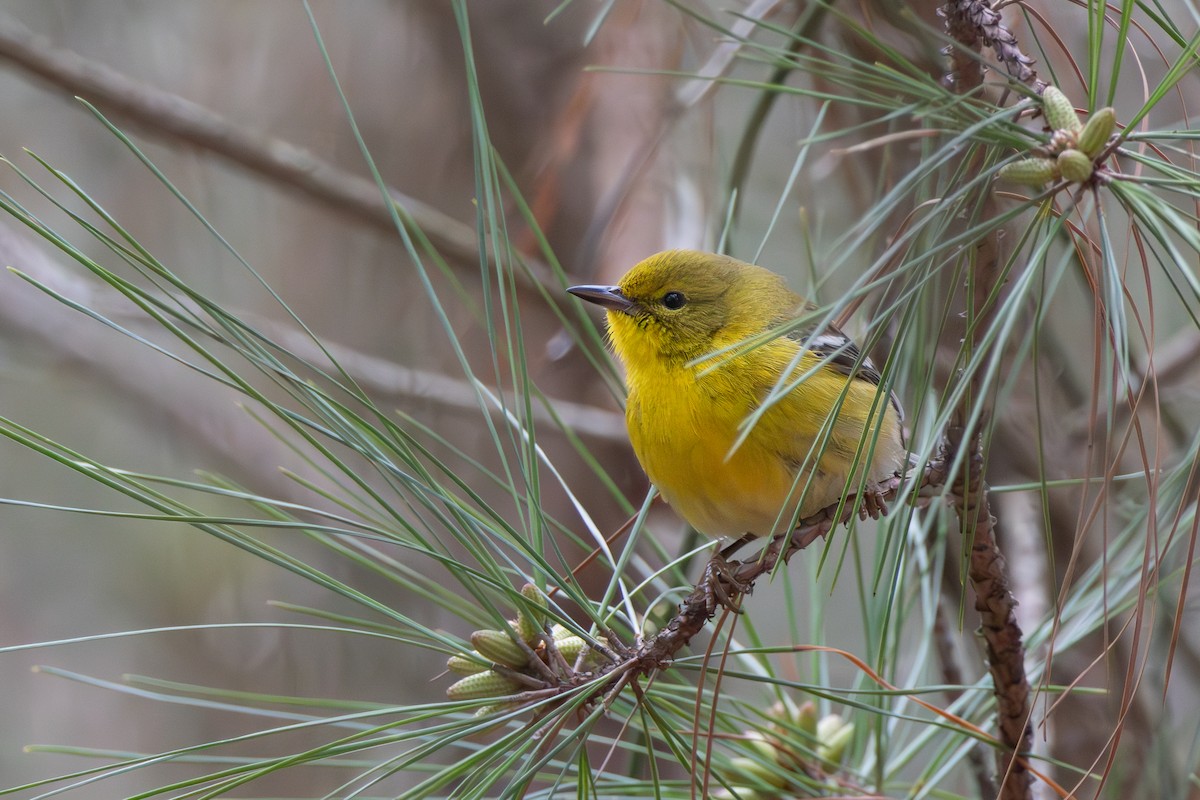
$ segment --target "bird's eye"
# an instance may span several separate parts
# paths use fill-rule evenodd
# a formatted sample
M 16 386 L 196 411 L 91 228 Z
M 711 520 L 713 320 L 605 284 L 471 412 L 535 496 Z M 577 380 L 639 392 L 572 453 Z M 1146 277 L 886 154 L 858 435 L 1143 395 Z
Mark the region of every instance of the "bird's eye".
M 667 309 L 674 310 L 681 308 L 686 302 L 686 298 L 683 293 L 676 291 L 668 291 L 662 298 L 662 303 Z

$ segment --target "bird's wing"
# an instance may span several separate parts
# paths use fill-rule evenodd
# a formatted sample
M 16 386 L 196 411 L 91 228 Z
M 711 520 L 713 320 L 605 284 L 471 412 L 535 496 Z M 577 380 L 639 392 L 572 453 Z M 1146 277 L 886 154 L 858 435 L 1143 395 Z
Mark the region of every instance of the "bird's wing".
M 830 367 L 849 376 L 865 380 L 876 385 L 881 384 L 882 376 L 870 358 L 864 355 L 855 343 L 839 330 L 831 328 L 815 336 L 810 336 L 801 330 L 788 335 L 793 339 L 822 360 Z
M 863 380 L 877 386 L 882 384 L 882 375 L 871 359 L 860 351 L 858 346 L 845 334 L 837 328 L 830 327 L 816 335 L 811 335 L 806 331 L 801 330 L 790 332 L 787 336 L 818 357 L 830 368 L 842 373 L 851 378 Z M 893 390 L 889 395 L 890 401 L 900 420 L 903 421 L 903 411 Z

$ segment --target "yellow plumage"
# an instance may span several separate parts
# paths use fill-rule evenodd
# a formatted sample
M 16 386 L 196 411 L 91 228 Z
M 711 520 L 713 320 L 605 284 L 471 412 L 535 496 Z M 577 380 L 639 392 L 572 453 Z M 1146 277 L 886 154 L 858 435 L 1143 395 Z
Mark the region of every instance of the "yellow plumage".
M 627 371 L 628 395 L 626 418 L 633 448 L 648 476 L 671 506 L 698 530 L 712 536 L 768 535 L 787 531 L 796 521 L 838 501 L 844 493 L 865 491 L 896 474 L 907 463 L 899 406 L 879 385 L 879 375 L 840 332 L 831 329 L 814 338 L 795 333 L 749 344 L 747 340 L 778 328 L 803 313 L 807 303 L 772 272 L 728 257 L 677 249 L 658 254 L 639 263 L 614 287 L 573 287 L 570 292 L 607 307 L 610 342 Z M 800 355 L 789 377 L 794 381 L 814 369 L 800 384 L 770 404 L 742 439 L 746 423 Z

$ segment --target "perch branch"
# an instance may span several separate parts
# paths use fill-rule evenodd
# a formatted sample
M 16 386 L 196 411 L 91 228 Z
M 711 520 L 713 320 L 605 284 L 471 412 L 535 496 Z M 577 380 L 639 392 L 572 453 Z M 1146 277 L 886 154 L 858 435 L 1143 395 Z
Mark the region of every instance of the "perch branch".
M 802 520 L 797 528 L 789 534 L 774 537 L 758 556 L 751 560 L 729 562 L 725 605 L 737 607 L 742 597 L 752 591 L 755 581 L 761 576 L 772 572 L 781 559 L 785 563 L 797 552 L 823 537 L 836 525 L 848 523 L 856 512 L 852 497 L 844 503 L 832 505 L 813 516 Z M 631 674 L 647 674 L 670 663 L 677 652 L 702 630 L 714 612 L 711 601 L 711 587 L 703 580 L 682 603 L 676 616 L 653 637 L 642 644 L 622 666 Z M 919 476 L 917 502 L 926 505 L 938 494 L 934 491 L 946 483 L 946 461 L 939 459 L 930 462 Z M 889 502 L 900 496 L 901 482 L 897 479 L 882 492 L 880 499 Z

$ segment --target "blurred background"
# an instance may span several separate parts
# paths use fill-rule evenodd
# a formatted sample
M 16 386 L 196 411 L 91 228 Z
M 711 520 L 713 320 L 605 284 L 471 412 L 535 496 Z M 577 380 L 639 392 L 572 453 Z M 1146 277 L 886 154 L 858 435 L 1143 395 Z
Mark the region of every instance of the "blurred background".
M 81 185 L 163 262 L 198 289 L 283 337 L 297 328 L 275 301 L 74 96 L 80 93 L 125 130 L 306 325 L 349 360 L 380 407 L 401 409 L 484 461 L 495 457 L 442 328 L 394 229 L 374 210 L 368 173 L 302 6 L 289 0 L 8 1 L 2 11 L 0 154 L 28 172 L 41 171 L 26 147 Z M 878 255 L 877 246 L 846 257 L 836 275 L 814 267 L 921 148 L 920 142 L 847 156 L 844 141 L 801 146 L 822 113 L 849 128 L 860 111 L 795 94 L 764 107 L 758 92 L 677 77 L 678 71 L 766 80 L 774 65 L 736 57 L 716 31 L 667 2 L 494 2 L 472 4 L 469 22 L 488 131 L 565 271 L 582 282 L 612 282 L 637 260 L 669 246 L 716 247 L 732 185 L 738 190 L 730 252 L 785 272 L 795 287 L 827 302 L 849 286 Z M 134 674 L 233 689 L 393 703 L 441 694 L 428 658 L 379 642 L 267 627 L 126 637 L 0 655 L 0 785 L 6 787 L 90 765 L 70 755 L 23 754 L 28 743 L 150 752 L 256 729 L 262 722 L 89 685 Z M 285 498 L 299 493 L 278 469 L 306 467 L 239 408 L 238 396 L 62 305 L 7 272 L 0 287 L 0 414 L 110 465 L 187 479 L 200 469 L 226 475 L 254 491 Z M 0 508 L 0 645 L 51 641 L 108 632 L 208 623 L 297 620 L 268 601 L 337 609 L 340 602 L 300 579 L 182 525 L 75 515 L 8 505 Z M 316 2 L 311 5 L 338 79 L 378 169 L 448 261 L 432 281 L 448 297 L 456 282 L 480 302 L 473 127 L 459 23 L 441 0 Z M 625 441 L 619 401 L 577 350 L 530 280 L 521 297 L 529 368 L 635 507 L 648 488 Z M 133 511 L 139 507 L 29 450 L 0 444 L 0 496 L 43 503 Z M 0 229 L 3 260 L 64 293 L 102 308 L 139 336 L 158 337 L 131 307 L 8 218 Z M 1071 518 L 1051 560 L 1035 546 L 1013 558 L 1023 613 L 1036 620 L 1054 600 L 1055 573 L 1069 562 L 1075 529 Z M 1056 743 L 1072 763 L 1086 763 L 1103 748 L 1114 719 L 1111 698 L 1079 699 Z M 869 3 L 854 12 L 878 23 L 936 76 L 941 42 L 914 20 L 937 24 L 932 4 L 895 17 L 893 7 Z M 489 367 L 488 332 L 469 302 L 448 304 L 446 314 L 480 374 L 503 384 L 506 371 Z M 1053 414 L 1039 418 L 1050 441 L 1042 457 L 1078 471 L 1089 445 L 1084 431 Z M 160 121 L 177 117 L 218 127 L 213 138 L 132 117 L 118 98 L 158 98 L 161 91 L 181 104 L 155 107 Z M 1057 511 L 1015 492 L 1001 500 L 1001 516 L 1039 526 L 1080 502 L 1069 492 Z M 571 485 L 588 483 L 590 471 L 551 429 L 541 441 Z M 1039 459 L 1017 446 L 996 449 L 996 481 L 1028 479 Z M 1042 389 L 1070 398 L 1091 364 L 1068 352 Z M 751 1 L 740 12 L 788 28 L 802 23 L 803 5 Z M 336 775 L 281 775 L 270 791 L 320 793 L 338 785 Z M 0 186 L 39 215 L 60 214 L 6 169 Z M 1162 686 L 1147 678 L 1148 699 L 1133 712 L 1146 731 L 1163 720 Z M 830 602 L 833 626 L 860 624 L 850 582 Z M 165 778 L 137 773 L 105 783 L 101 797 L 141 791 Z M 541 260 L 537 239 L 512 207 L 509 235 L 532 261 Z M 1196 372 L 1185 365 L 1171 377 L 1180 408 L 1194 410 Z M 1200 667 L 1184 646 L 1176 686 L 1186 710 Z M 1066 340 L 1093 312 L 1082 302 L 1047 324 Z M 604 532 L 614 530 L 628 514 L 598 495 L 589 509 Z M 1034 411 L 1018 402 L 1003 411 L 1002 430 L 1028 430 Z M 1104 646 L 1061 659 L 1062 682 L 1070 682 Z M 740 161 L 747 121 L 765 114 L 752 160 Z M 652 524 L 671 542 L 685 535 L 675 517 L 662 510 Z M 573 517 L 566 496 L 548 490 L 545 503 L 562 520 Z M 336 576 L 353 571 L 314 546 L 311 556 Z M 1068 14 L 1058 33 L 1082 43 L 1086 28 Z M 755 593 L 749 612 L 779 601 L 774 585 Z M 286 168 L 301 161 L 288 146 L 306 151 L 310 184 Z M 246 137 L 254 156 L 238 152 L 225 131 Z M 99 84 L 95 96 L 71 83 L 70 74 Z M 1122 679 L 1091 672 L 1087 680 L 1120 688 Z M 1084 561 L 1100 557 L 1103 541 L 1085 546 Z M 1183 312 L 1163 317 L 1164 338 Z M 1126 663 L 1118 649 L 1111 667 L 1122 674 Z M 834 33 L 831 46 L 856 47 Z

